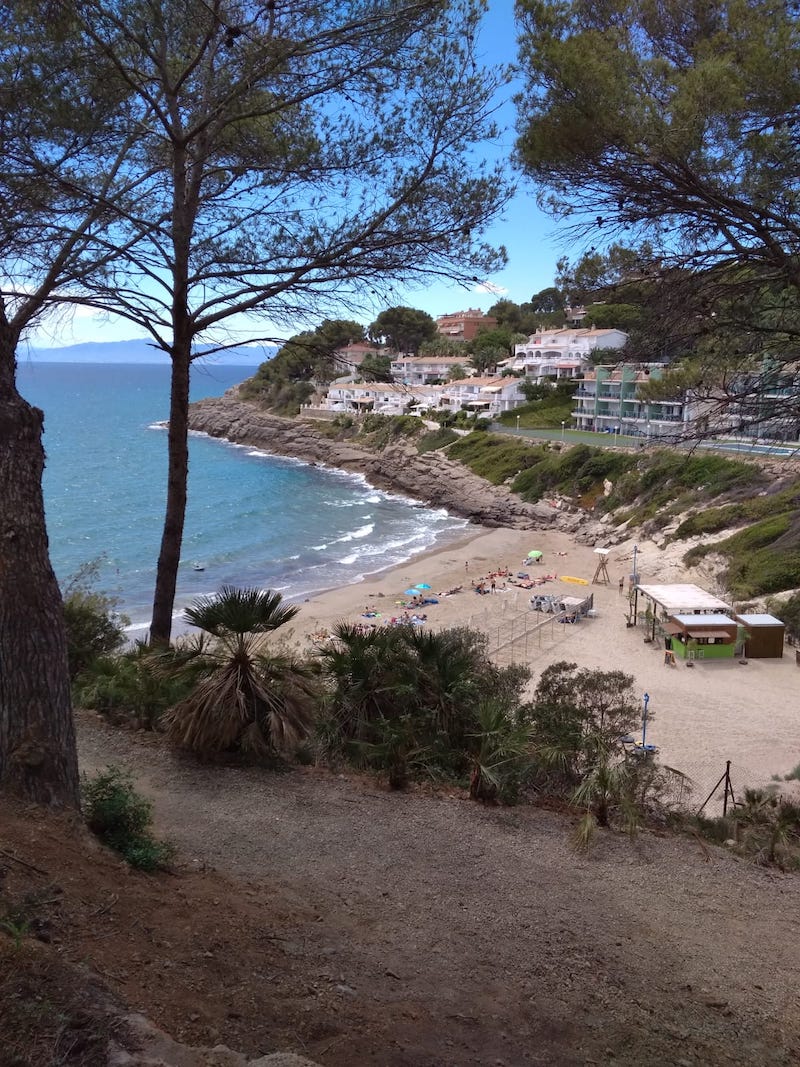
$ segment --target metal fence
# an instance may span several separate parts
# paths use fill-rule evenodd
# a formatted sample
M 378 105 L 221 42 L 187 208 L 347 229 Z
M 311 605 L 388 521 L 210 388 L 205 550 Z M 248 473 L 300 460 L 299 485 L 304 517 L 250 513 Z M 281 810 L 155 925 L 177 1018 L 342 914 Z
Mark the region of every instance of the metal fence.
M 674 805 L 688 814 L 702 814 L 707 817 L 714 818 L 730 812 L 736 804 L 741 802 L 747 789 L 768 787 L 773 784 L 763 774 L 735 761 L 725 761 L 715 757 L 695 759 L 689 763 L 684 762 L 674 768 L 679 774 L 673 782 L 671 799 Z
M 573 613 L 565 611 L 549 614 L 542 614 L 529 609 L 521 611 L 512 609 L 504 612 L 499 622 L 485 620 L 483 626 L 489 637 L 489 656 L 499 667 L 515 663 L 529 663 L 541 649 L 549 649 L 562 642 L 568 641 L 575 624 L 567 621 Z

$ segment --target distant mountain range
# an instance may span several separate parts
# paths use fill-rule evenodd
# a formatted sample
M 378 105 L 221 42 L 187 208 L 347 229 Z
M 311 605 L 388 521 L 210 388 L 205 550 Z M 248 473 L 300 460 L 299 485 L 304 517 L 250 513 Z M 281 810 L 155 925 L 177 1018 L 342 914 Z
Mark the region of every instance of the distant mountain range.
M 20 352 L 20 359 L 28 358 L 36 362 L 69 363 L 135 364 L 167 364 L 169 358 L 144 339 L 117 342 L 89 342 L 55 348 L 30 348 L 27 353 Z M 259 345 L 243 345 L 205 357 L 199 357 L 199 361 L 206 365 L 237 366 L 257 366 L 275 354 L 276 348 Z

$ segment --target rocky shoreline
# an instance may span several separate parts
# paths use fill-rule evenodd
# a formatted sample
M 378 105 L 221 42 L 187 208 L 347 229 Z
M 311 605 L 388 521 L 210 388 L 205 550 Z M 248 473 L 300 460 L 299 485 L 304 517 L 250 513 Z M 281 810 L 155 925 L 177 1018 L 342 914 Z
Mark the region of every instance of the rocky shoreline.
M 206 399 L 191 405 L 189 425 L 191 429 L 238 444 L 253 446 L 270 453 L 334 467 L 342 470 L 362 473 L 372 485 L 404 494 L 429 505 L 440 507 L 482 526 L 527 529 L 556 528 L 574 533 L 586 523 L 586 517 L 578 511 L 541 502 L 530 504 L 521 501 L 504 486 L 494 485 L 437 451 L 420 454 L 412 442 L 403 440 L 389 445 L 379 453 L 328 438 L 307 421 L 282 418 L 263 412 L 254 405 L 240 400 L 233 392 L 222 397 Z

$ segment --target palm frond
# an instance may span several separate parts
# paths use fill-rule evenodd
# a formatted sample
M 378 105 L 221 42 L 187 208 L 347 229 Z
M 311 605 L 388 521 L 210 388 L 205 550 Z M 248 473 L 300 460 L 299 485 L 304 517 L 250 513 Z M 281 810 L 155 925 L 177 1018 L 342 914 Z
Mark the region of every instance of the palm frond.
M 577 851 L 587 851 L 590 846 L 597 828 L 597 821 L 594 815 L 590 812 L 586 812 L 581 818 L 577 824 L 571 836 L 572 843 Z
M 184 617 L 187 622 L 210 634 L 221 638 L 225 633 L 238 635 L 271 632 L 284 625 L 296 616 L 299 609 L 295 606 L 284 604 L 280 593 L 270 590 L 223 586 L 217 595 L 200 597 L 184 610 Z

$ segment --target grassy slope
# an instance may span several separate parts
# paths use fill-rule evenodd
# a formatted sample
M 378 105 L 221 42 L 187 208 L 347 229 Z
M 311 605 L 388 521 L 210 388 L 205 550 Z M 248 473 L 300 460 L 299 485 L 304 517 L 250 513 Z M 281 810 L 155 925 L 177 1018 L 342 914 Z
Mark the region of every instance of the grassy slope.
M 508 437 L 477 432 L 448 447 L 447 454 L 495 484 L 509 481 L 512 489 L 527 501 L 536 501 L 549 492 L 561 493 L 603 513 L 613 511 L 617 519 L 650 534 L 685 516 L 672 535 L 672 540 L 731 529 L 730 536 L 712 544 L 695 546 L 687 554 L 687 563 L 695 562 L 712 550 L 728 558 L 726 581 L 736 598 L 746 599 L 800 586 L 800 479 L 775 491 L 766 473 L 756 465 L 707 453 L 693 454 L 664 449 L 639 456 L 586 446 L 532 445 Z M 613 483 L 610 495 L 604 495 L 606 481 Z
M 746 599 L 800 587 L 800 479 L 785 478 L 777 485 L 758 465 L 705 452 L 691 453 L 670 449 L 637 453 L 585 445 L 565 446 L 560 442 L 534 442 L 511 435 L 478 431 L 457 439 L 452 430 L 425 431 L 414 418 L 370 415 L 362 423 L 336 429 L 332 424 L 319 424 L 326 435 L 352 439 L 376 451 L 401 438 L 414 439 L 420 452 L 439 449 L 494 485 L 508 484 L 512 491 L 528 502 L 536 502 L 550 492 L 569 497 L 581 506 L 601 514 L 613 511 L 616 521 L 641 528 L 645 536 L 677 522 L 671 541 L 730 530 L 729 537 L 693 547 L 687 554 L 686 563 L 694 563 L 713 550 L 728 559 L 725 581 L 737 599 Z

